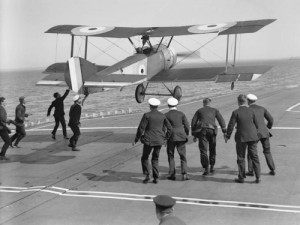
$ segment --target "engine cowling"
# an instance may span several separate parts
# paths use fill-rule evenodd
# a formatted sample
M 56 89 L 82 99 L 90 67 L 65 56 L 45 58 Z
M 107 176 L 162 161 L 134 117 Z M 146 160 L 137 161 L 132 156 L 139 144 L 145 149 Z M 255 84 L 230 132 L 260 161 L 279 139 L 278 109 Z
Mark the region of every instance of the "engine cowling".
M 169 47 L 169 48 L 165 45 L 161 44 L 159 47 L 158 51 L 161 51 L 164 57 L 165 65 L 164 64 L 164 69 L 166 69 L 166 70 L 171 68 L 176 64 L 177 58 L 177 54 L 175 50 L 173 48 Z M 156 50 L 157 52 L 158 45 L 156 45 L 153 47 L 155 52 Z

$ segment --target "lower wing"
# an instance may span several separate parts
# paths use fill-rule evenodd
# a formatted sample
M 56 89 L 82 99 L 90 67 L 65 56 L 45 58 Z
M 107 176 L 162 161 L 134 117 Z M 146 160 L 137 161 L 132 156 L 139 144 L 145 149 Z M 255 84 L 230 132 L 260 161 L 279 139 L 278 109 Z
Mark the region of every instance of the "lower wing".
M 273 67 L 271 66 L 239 66 L 237 67 L 230 67 L 226 69 L 225 67 L 214 67 L 192 68 L 185 68 L 166 70 L 162 71 L 149 79 L 149 82 L 190 82 L 197 81 L 195 82 L 207 81 L 224 82 L 247 81 L 251 81 L 256 79 L 260 76 L 265 73 Z

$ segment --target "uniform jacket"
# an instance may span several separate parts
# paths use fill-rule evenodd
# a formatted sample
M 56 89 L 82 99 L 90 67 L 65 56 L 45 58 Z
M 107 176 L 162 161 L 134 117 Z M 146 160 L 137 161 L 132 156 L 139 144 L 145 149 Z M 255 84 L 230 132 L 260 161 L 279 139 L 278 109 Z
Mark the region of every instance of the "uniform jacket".
M 223 132 L 226 132 L 226 125 L 224 120 L 218 109 L 213 108 L 209 106 L 203 106 L 205 107 L 198 109 L 193 117 L 191 125 L 193 133 L 193 135 L 200 132 L 201 128 L 210 128 L 215 129 L 215 134 L 217 134 L 217 126 L 215 120 L 216 118 Z M 199 130 L 199 131 L 196 130 L 200 129 Z
M 81 106 L 79 104 L 75 103 L 71 106 L 69 113 L 69 126 L 72 125 L 78 125 L 80 124 L 81 110 Z
M 168 216 L 163 217 L 160 222 L 159 225 L 186 225 L 186 223 L 182 221 L 182 220 L 177 217 L 172 215 L 168 215 Z
M 5 126 L 6 128 L 7 118 L 7 113 L 5 109 L 1 104 L 0 107 L 0 130 L 2 130 Z
M 63 116 L 65 115 L 64 108 L 64 104 L 63 102 L 69 93 L 69 89 L 68 91 L 67 89 L 63 96 L 54 100 L 51 104 L 48 109 L 47 116 L 49 116 L 53 107 L 55 108 L 54 115 L 55 116 Z
M 28 117 L 28 114 L 24 113 L 26 112 L 26 107 L 24 106 L 26 105 L 20 104 L 16 107 L 15 112 L 15 121 L 17 125 L 23 125 L 25 121 L 25 117 Z
M 171 125 L 164 114 L 160 112 L 156 109 L 154 109 L 149 112 L 144 114 L 141 120 L 136 134 L 135 141 L 136 143 L 141 138 L 141 142 L 147 145 L 152 146 L 157 146 L 162 145 L 166 142 L 164 141 L 169 138 L 172 131 L 172 127 Z
M 270 134 L 268 128 L 271 129 L 273 125 L 273 118 L 269 112 L 263 107 L 255 104 L 250 104 L 249 107 L 253 110 L 258 123 L 258 132 L 259 138 L 266 138 L 270 137 Z M 266 124 L 264 119 L 266 119 L 268 123 Z
M 171 137 L 170 135 L 169 141 L 186 141 L 188 140 L 189 128 L 189 123 L 184 113 L 175 109 L 171 109 L 170 111 L 165 114 L 173 129 L 172 130 Z
M 240 106 L 239 108 L 233 111 L 227 128 L 227 138 L 229 139 L 232 133 L 235 126 L 235 124 L 237 124 L 235 136 L 235 141 L 238 142 L 242 142 L 257 141 L 259 140 L 257 130 L 257 125 L 258 123 L 255 116 L 254 111 L 246 106 Z

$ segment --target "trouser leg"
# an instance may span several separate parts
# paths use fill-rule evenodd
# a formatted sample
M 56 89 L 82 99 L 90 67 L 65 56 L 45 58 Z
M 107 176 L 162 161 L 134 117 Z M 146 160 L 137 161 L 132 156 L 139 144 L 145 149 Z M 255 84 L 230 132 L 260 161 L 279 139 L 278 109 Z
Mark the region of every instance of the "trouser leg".
M 261 171 L 259 158 L 257 152 L 257 142 L 255 141 L 251 141 L 253 142 L 247 142 L 248 147 L 248 151 L 253 164 L 253 169 L 255 173 L 256 177 L 257 180 L 258 178 L 259 180 L 260 176 Z
M 16 127 L 17 133 L 18 133 L 17 138 L 14 145 L 18 145 L 21 140 L 22 139 L 26 136 L 25 127 L 26 126 L 18 126 Z
M 0 135 L 2 139 L 4 142 L 4 143 L 1 150 L 0 156 L 5 156 L 7 150 L 11 142 L 10 141 L 9 135 L 7 131 L 0 131 Z
M 176 172 L 175 167 L 174 153 L 175 147 L 176 146 L 175 142 L 168 141 L 167 146 L 167 151 L 169 166 L 169 176 L 174 177 L 175 177 Z
M 70 145 L 73 145 L 71 146 L 76 147 L 76 145 L 80 135 L 80 130 L 78 126 L 76 125 L 70 125 L 70 127 L 73 133 L 73 135 L 70 139 Z
M 208 146 L 208 141 L 206 137 L 206 133 L 201 133 L 199 137 L 199 141 L 198 145 L 200 150 L 200 156 L 201 164 L 203 168 L 208 169 L 208 163 L 209 165 L 207 152 Z
M 186 150 L 186 146 L 184 141 L 180 142 L 177 143 L 177 150 L 180 157 L 181 165 L 181 172 L 182 174 L 186 174 L 187 172 L 187 167 Z
M 262 144 L 263 149 L 263 153 L 264 153 L 267 164 L 270 170 L 273 171 L 275 170 L 275 166 L 272 155 L 270 149 L 270 143 L 269 138 L 264 138 L 260 140 Z
M 59 121 L 60 121 L 58 116 L 54 116 L 55 120 L 55 125 L 51 134 L 54 135 L 56 135 L 56 131 L 57 131 L 59 125 Z
M 240 179 L 244 179 L 245 175 L 245 153 L 247 145 L 247 143 L 245 142 L 236 142 L 236 149 L 237 157 L 238 173 L 238 178 Z
M 207 132 L 209 132 L 208 140 L 209 138 L 209 163 L 211 167 L 212 165 L 212 168 L 215 164 L 216 158 L 216 137 L 214 133 L 214 130 L 210 129 L 208 130 L 211 130 Z
M 152 154 L 152 157 L 151 162 L 152 166 L 153 178 L 155 179 L 159 178 L 159 172 L 158 168 L 159 164 L 159 157 L 161 146 L 154 146 Z
M 151 152 L 152 148 L 153 147 L 144 144 L 143 149 L 143 151 L 141 159 L 142 170 L 144 175 L 150 175 L 149 162 L 149 156 Z
M 66 137 L 67 136 L 66 125 L 65 119 L 64 116 L 61 116 L 60 118 L 60 122 L 62 126 L 63 136 Z
M 247 157 L 248 167 L 248 171 L 249 173 L 253 173 L 253 163 L 250 156 L 249 151 L 248 149 L 247 153 Z

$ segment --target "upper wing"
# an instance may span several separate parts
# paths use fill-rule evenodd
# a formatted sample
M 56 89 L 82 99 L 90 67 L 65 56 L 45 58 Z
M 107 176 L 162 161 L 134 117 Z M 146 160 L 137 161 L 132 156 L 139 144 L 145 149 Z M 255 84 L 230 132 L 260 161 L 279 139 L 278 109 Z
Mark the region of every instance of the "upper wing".
M 275 19 L 265 19 L 263 20 L 241 21 L 235 22 L 221 23 L 215 24 L 197 25 L 170 27 L 108 27 L 102 26 L 98 27 L 77 25 L 60 25 L 53 27 L 46 31 L 46 33 L 50 33 L 71 34 L 81 36 L 94 36 L 98 37 L 121 38 L 128 38 L 133 36 L 142 35 L 147 35 L 153 37 L 173 36 L 188 35 L 196 34 L 217 33 L 221 35 L 233 34 L 250 33 L 256 32 L 265 26 L 275 21 Z
M 177 69 L 165 70 L 152 77 L 148 82 L 176 82 L 211 81 L 221 82 L 244 81 L 250 81 L 255 79 L 273 67 L 269 66 L 240 66 L 238 67 L 232 67 L 227 69 L 227 72 L 225 67 L 215 67 L 193 68 L 189 68 Z

